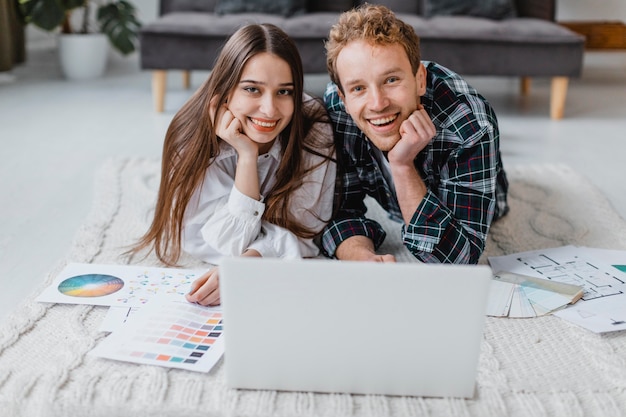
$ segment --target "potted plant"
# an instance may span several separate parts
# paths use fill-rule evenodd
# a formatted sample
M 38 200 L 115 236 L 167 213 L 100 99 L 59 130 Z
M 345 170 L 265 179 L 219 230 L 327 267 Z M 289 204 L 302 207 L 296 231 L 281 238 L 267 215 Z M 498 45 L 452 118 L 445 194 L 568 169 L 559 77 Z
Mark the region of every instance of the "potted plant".
M 31 23 L 47 31 L 60 30 L 59 49 L 62 70 L 67 78 L 81 79 L 92 78 L 102 75 L 105 69 L 109 43 L 118 51 L 124 55 L 132 53 L 136 48 L 139 30 L 141 24 L 136 16 L 136 8 L 126 0 L 17 0 L 25 24 Z M 76 68 L 73 60 L 78 60 Z

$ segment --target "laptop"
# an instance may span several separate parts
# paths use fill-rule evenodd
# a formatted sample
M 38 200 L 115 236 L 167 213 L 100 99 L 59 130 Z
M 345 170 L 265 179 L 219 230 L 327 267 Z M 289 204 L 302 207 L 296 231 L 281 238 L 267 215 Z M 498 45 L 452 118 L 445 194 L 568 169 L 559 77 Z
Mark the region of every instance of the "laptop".
M 492 270 L 485 265 L 440 265 L 416 263 L 374 263 L 315 259 L 290 260 L 236 257 L 224 259 L 220 267 L 220 291 L 224 321 L 224 365 L 227 386 L 231 388 L 438 397 L 473 397 Z

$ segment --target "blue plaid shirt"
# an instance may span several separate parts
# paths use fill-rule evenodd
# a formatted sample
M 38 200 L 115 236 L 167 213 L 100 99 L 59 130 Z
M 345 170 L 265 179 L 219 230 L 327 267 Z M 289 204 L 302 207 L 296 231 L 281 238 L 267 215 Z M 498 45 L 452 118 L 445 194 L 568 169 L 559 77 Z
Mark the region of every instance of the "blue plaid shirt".
M 405 247 L 420 261 L 438 263 L 477 263 L 483 251 L 491 222 L 508 212 L 507 197 L 508 184 L 500 156 L 498 123 L 494 111 L 484 98 L 455 73 L 435 63 L 423 61 L 427 71 L 427 90 L 421 101 L 438 131 L 427 147 L 418 154 L 414 162 L 429 191 L 416 209 L 409 224 L 402 224 L 401 234 Z M 334 125 L 338 143 L 338 167 L 342 183 L 338 190 L 337 200 L 339 205 L 336 215 L 324 230 L 322 238 L 323 250 L 326 256 L 333 257 L 338 245 L 351 236 L 362 235 L 372 239 L 377 249 L 385 239 L 385 232 L 379 223 L 365 217 L 366 209 L 364 198 L 369 194 L 395 219 L 402 222 L 402 216 L 393 185 L 386 178 L 381 153 L 365 136 L 346 112 L 335 85 L 330 82 L 324 95 L 324 100 Z

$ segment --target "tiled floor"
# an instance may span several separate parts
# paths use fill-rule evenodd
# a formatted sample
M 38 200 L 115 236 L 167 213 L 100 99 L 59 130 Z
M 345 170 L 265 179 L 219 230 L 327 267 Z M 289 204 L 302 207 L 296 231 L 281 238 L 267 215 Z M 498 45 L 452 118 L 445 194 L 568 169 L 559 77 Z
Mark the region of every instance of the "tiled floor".
M 180 77 L 171 73 L 165 113 L 157 114 L 152 109 L 149 73 L 140 71 L 136 55 L 125 59 L 111 52 L 112 61 L 104 79 L 88 82 L 67 82 L 61 78 L 54 47 L 45 42 L 29 45 L 28 62 L 8 74 L 0 74 L 0 140 L 2 152 L 0 177 L 0 319 L 10 311 L 41 282 L 46 271 L 66 254 L 74 235 L 91 208 L 93 174 L 105 158 L 119 155 L 159 157 L 164 133 L 174 112 L 191 93 L 181 89 Z M 604 191 L 621 215 L 626 219 L 626 168 L 626 52 L 587 54 L 583 78 L 571 81 L 564 120 L 556 121 L 549 120 L 549 84 L 547 80 L 536 80 L 528 97 L 519 97 L 517 79 L 476 77 L 469 79 L 493 104 L 499 116 L 502 137 L 501 146 L 505 165 L 533 163 L 565 163 L 574 167 Z M 307 86 L 312 93 L 321 95 L 327 76 L 307 76 Z M 207 73 L 193 73 L 192 86 L 197 88 Z

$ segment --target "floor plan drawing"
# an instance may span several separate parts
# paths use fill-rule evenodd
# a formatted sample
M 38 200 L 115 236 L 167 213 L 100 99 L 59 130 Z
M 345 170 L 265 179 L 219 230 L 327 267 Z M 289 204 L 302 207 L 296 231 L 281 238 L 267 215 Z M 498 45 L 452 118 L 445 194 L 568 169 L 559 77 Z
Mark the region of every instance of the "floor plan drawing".
M 499 271 L 504 271 L 581 286 L 584 291 L 582 298 L 573 304 L 552 314 L 598 333 L 626 330 L 626 274 L 621 269 L 594 256 L 594 252 L 585 248 L 569 245 L 562 247 L 543 249 L 488 258 L 493 271 L 497 275 Z

